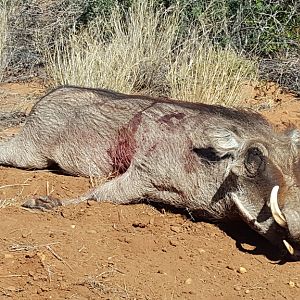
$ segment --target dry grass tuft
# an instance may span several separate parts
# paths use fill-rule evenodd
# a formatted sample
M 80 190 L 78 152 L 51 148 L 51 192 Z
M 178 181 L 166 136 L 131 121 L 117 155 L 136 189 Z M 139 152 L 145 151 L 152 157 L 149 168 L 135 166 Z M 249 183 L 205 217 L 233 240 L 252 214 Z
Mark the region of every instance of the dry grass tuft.
M 18 203 L 17 199 L 13 198 L 8 198 L 10 199 L 1 199 L 0 202 L 0 209 L 11 206 L 16 206 L 17 202 Z
M 117 279 L 116 278 L 117 274 L 123 274 L 123 272 L 119 270 L 115 267 L 113 263 L 109 263 L 101 266 L 97 265 L 99 269 L 99 273 L 96 275 L 90 275 L 84 278 L 80 284 L 85 286 L 92 291 L 97 295 L 107 296 L 107 298 L 128 299 L 135 299 L 132 294 L 128 290 L 125 284 L 122 286 L 116 283 Z
M 77 34 L 73 33 L 66 39 L 62 37 L 56 44 L 54 54 L 46 53 L 48 63 L 47 67 L 48 73 L 53 80 L 55 84 L 74 84 L 83 86 L 107 88 L 127 93 L 144 90 L 148 93 L 164 94 L 164 73 L 173 44 L 176 39 L 176 31 L 178 23 L 178 13 L 176 9 L 168 14 L 161 10 L 155 11 L 153 1 L 136 1 L 124 20 L 122 13 L 117 6 L 113 11 L 109 18 L 100 18 L 89 24 L 87 29 Z
M 208 43 L 197 40 L 194 42 L 187 41 L 175 59 L 170 65 L 170 69 L 168 73 L 168 77 L 170 84 L 172 97 L 180 99 L 186 99 L 193 102 L 200 102 L 212 104 L 232 105 L 239 102 L 242 96 L 241 89 L 245 82 L 255 79 L 256 71 L 256 62 L 247 60 L 240 56 L 231 49 L 223 49 L 209 45 Z
M 57 41 L 53 54 L 52 50 L 45 53 L 47 64 L 47 71 L 54 84 L 70 84 L 82 86 L 107 88 L 127 93 L 139 93 L 176 98 L 186 100 L 230 105 L 238 103 L 241 98 L 240 86 L 256 76 L 256 64 L 247 60 L 230 49 L 220 49 L 212 46 L 197 34 L 195 29 L 189 36 L 179 36 L 178 31 L 182 18 L 179 6 L 175 6 L 170 10 L 154 9 L 154 0 L 145 1 L 135 0 L 127 13 L 122 12 L 117 6 L 108 18 L 102 17 L 89 24 L 87 28 L 79 33 L 73 32 L 67 38 L 63 37 Z
M 4 81 L 3 80 L 4 72 L 8 64 L 9 57 L 8 52 L 8 18 L 10 10 L 9 6 L 8 5 L 8 0 L 0 0 L 0 82 Z

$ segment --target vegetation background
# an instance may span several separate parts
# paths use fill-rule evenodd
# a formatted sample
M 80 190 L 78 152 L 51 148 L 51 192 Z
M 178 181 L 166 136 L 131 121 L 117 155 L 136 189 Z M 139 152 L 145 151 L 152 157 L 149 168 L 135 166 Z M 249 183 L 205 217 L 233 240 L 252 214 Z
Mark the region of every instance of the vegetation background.
M 129 93 L 144 93 L 187 100 L 230 105 L 238 104 L 242 96 L 243 85 L 258 78 L 275 81 L 295 92 L 300 94 L 300 5 L 298 0 L 252 0 L 248 1 L 228 0 L 204 0 L 200 1 L 188 0 L 127 0 L 123 1 L 111 0 L 0 0 L 0 77 L 2 81 L 26 80 L 36 76 L 44 78 L 50 85 L 67 84 L 108 88 Z

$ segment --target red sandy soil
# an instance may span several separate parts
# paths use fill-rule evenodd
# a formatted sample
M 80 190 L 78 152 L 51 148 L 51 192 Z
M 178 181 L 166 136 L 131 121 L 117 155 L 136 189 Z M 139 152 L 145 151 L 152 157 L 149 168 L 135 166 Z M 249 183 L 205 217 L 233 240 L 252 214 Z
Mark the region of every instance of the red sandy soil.
M 300 262 L 280 262 L 277 250 L 262 238 L 241 223 L 232 223 L 218 226 L 204 222 L 193 222 L 192 218 L 175 211 L 171 212 L 144 204 L 124 206 L 91 202 L 59 209 L 52 212 L 35 212 L 22 209 L 20 205 L 25 199 L 35 195 L 51 194 L 55 197 L 66 198 L 77 196 L 88 190 L 92 184 L 86 179 L 58 174 L 48 171 L 29 171 L 0 167 L 0 225 L 0 299 L 141 299 L 145 300 L 202 299 L 300 299 Z M 245 103 L 267 116 L 280 129 L 288 126 L 300 126 L 300 100 L 292 95 L 282 91 L 271 83 L 265 87 L 253 89 L 253 94 Z M 24 109 L 29 109 L 34 101 L 33 93 L 40 94 L 41 90 L 38 84 L 13 84 L 0 86 L 0 105 L 6 110 L 6 104 L 21 100 Z M 3 131 L 0 136 L 12 135 L 16 130 L 11 128 Z

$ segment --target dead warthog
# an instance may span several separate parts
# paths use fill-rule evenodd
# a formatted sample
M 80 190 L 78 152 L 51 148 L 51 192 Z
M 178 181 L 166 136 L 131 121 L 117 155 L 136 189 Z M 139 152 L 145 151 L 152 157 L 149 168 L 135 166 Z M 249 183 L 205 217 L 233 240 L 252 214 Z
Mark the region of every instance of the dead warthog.
M 42 197 L 27 201 L 24 206 L 38 208 L 51 208 L 55 206 L 81 202 L 90 199 L 120 203 L 131 203 L 146 199 L 185 208 L 209 219 L 231 218 L 238 216 L 256 231 L 281 248 L 285 246 L 290 253 L 297 257 L 300 253 L 300 132 L 294 129 L 282 134 L 274 132 L 271 125 L 260 115 L 250 111 L 200 104 L 195 104 L 137 96 L 127 95 L 105 90 L 74 87 L 61 87 L 52 91 L 35 104 L 20 134 L 0 145 L 0 163 L 17 167 L 35 169 L 45 168 L 52 164 L 58 164 L 61 169 L 73 175 L 106 177 L 110 174 L 116 174 L 114 178 L 77 199 L 63 201 Z

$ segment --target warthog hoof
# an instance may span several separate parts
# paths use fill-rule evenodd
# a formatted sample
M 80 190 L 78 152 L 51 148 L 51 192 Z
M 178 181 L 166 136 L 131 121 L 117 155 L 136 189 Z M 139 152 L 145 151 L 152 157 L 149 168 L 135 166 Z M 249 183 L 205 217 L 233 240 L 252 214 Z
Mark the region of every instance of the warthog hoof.
M 41 196 L 30 199 L 28 199 L 24 204 L 23 202 L 22 207 L 33 209 L 38 209 L 44 211 L 50 210 L 56 207 L 61 206 L 62 206 L 62 201 L 58 199 L 54 198 L 50 196 Z

